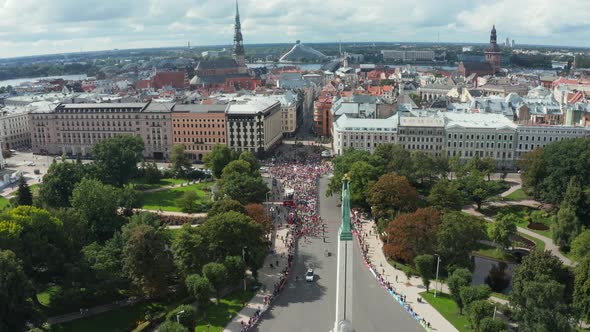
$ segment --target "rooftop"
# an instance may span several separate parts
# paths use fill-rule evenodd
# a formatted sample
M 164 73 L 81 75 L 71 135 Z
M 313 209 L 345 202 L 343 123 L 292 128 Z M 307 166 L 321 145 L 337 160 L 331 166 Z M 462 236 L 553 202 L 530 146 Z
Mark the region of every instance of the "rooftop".
M 449 112 L 444 114 L 446 126 L 446 128 L 484 128 L 507 129 L 512 129 L 516 128 L 516 124 L 515 124 L 503 115 L 499 114 L 464 113 L 458 112 Z

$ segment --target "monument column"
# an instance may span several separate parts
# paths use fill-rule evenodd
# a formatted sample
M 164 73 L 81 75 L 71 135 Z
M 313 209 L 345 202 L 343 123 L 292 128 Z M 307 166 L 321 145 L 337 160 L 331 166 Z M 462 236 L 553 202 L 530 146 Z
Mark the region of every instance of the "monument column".
M 352 241 L 353 237 L 351 229 L 350 203 L 349 180 L 348 175 L 344 175 L 342 182 L 342 222 L 339 231 L 339 239 L 337 258 L 337 283 L 336 306 L 336 314 L 334 328 L 333 332 L 345 332 L 352 331 L 352 276 L 353 243 Z

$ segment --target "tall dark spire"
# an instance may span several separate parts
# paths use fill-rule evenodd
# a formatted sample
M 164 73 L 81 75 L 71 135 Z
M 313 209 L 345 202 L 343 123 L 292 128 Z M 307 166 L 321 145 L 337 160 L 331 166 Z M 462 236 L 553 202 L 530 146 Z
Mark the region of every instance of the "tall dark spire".
M 234 31 L 234 41 L 233 56 L 236 61 L 241 65 L 245 65 L 245 54 L 243 44 L 243 40 L 241 30 L 240 18 L 239 13 L 238 1 L 236 0 L 236 11 Z
M 495 27 L 495 23 L 491 31 L 490 39 L 490 43 L 493 44 L 497 43 L 497 36 Z

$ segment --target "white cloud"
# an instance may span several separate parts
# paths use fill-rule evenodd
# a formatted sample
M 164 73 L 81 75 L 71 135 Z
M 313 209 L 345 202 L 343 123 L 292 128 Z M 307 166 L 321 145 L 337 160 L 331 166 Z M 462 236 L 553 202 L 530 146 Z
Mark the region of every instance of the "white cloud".
M 498 0 L 494 2 L 487 0 L 366 0 L 362 1 L 324 0 L 240 0 L 240 9 L 245 43 L 292 42 L 297 39 L 307 42 L 334 41 L 436 41 L 438 33 L 442 42 L 487 42 L 491 24 L 496 24 L 500 40 L 509 35 L 520 43 L 559 44 L 590 46 L 586 33 L 590 26 L 586 17 L 590 12 L 590 1 L 570 0 Z M 0 0 L 0 57 L 86 50 L 184 45 L 189 39 L 193 45 L 230 44 L 231 40 L 235 1 L 203 0 Z

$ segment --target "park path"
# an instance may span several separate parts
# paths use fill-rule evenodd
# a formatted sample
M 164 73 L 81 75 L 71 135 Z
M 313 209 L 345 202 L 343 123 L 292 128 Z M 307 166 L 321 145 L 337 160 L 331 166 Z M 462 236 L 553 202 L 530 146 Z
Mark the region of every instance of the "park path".
M 550 251 L 553 255 L 557 257 L 562 261 L 564 265 L 571 266 L 575 266 L 575 262 L 572 261 L 560 252 L 559 248 L 553 241 L 553 240 L 545 236 L 541 235 L 526 228 L 517 226 L 518 232 L 542 241 L 545 245 L 545 250 Z M 548 205 L 542 205 L 544 204 L 535 200 L 527 199 L 529 200 L 493 202 L 489 202 L 482 204 L 485 206 L 514 206 L 516 205 L 529 207 L 537 209 Z M 489 222 L 493 222 L 493 219 L 482 214 L 481 212 L 477 211 L 473 205 L 467 205 L 461 211 L 474 216 L 480 217 Z M 505 197 L 517 190 L 522 186 L 518 183 L 506 191 L 500 194 L 500 196 Z
M 79 311 L 51 317 L 47 318 L 47 322 L 51 325 L 64 323 L 100 314 L 120 308 L 136 304 L 142 298 L 131 298 L 119 301 L 107 304 L 97 306 L 90 308 L 84 308 Z

